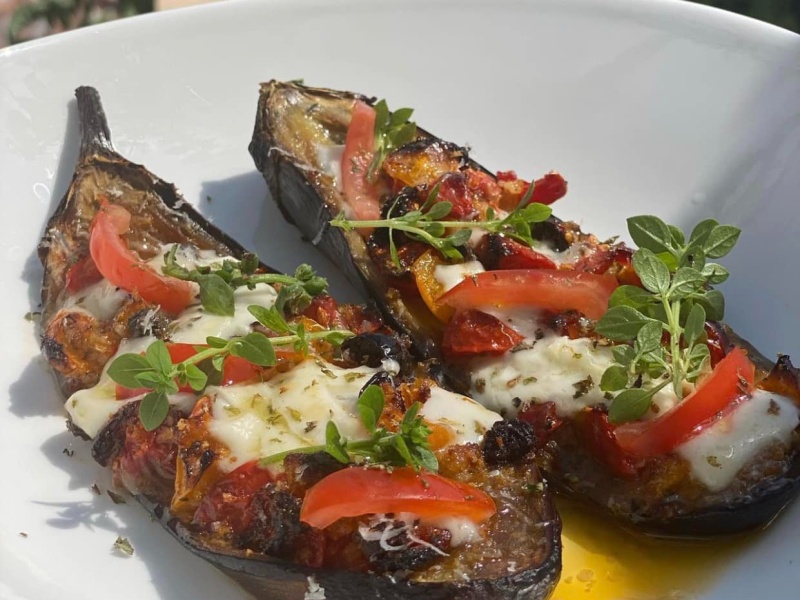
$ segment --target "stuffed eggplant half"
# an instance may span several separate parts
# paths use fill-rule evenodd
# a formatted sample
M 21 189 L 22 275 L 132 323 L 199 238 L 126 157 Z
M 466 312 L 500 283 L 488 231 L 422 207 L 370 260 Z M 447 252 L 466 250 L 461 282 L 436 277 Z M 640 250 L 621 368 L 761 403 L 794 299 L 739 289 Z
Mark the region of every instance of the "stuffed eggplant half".
M 653 216 L 631 217 L 627 225 L 638 250 L 614 241 L 604 242 L 553 216 L 549 205 L 566 194 L 566 181 L 555 171 L 529 182 L 508 171 L 493 174 L 469 159 L 467 149 L 434 137 L 410 122 L 410 109 L 389 110 L 386 103 L 354 94 L 273 81 L 262 86 L 250 151 L 285 216 L 344 269 L 351 281 L 376 300 L 387 320 L 410 336 L 417 356 L 441 358 L 452 386 L 506 417 L 523 420 L 534 428 L 538 461 L 550 481 L 566 494 L 595 503 L 623 522 L 645 532 L 669 536 L 710 536 L 748 530 L 768 524 L 798 492 L 800 477 L 800 399 L 796 371 L 785 355 L 773 366 L 723 324 L 724 298 L 714 287 L 729 275 L 715 260 L 731 251 L 740 230 L 708 218 L 687 235 Z
M 439 387 L 423 368 L 410 362 L 406 338 L 394 334 L 367 308 L 339 304 L 326 293 L 326 282 L 304 265 L 292 276 L 275 273 L 197 214 L 170 185 L 114 152 L 97 91 L 86 87 L 77 89 L 82 139 L 80 160 L 70 189 L 48 224 L 39 251 L 44 268 L 42 348 L 65 395 L 70 429 L 91 441 L 93 458 L 112 470 L 115 483 L 131 492 L 186 547 L 229 574 L 261 599 L 449 598 L 546 599 L 560 573 L 560 523 L 533 459 L 533 427 L 522 421 L 509 422 L 472 400 Z

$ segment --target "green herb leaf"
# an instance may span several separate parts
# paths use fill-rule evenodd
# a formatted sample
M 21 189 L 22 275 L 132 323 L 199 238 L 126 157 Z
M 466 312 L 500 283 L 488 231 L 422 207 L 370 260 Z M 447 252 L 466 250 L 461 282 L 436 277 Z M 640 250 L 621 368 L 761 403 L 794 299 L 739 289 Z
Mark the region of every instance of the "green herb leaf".
M 164 384 L 168 379 L 164 374 L 153 370 L 154 371 L 143 372 L 137 375 L 136 378 L 137 385 L 130 387 L 142 387 L 154 389 Z
M 729 225 L 718 225 L 712 229 L 703 245 L 706 256 L 710 258 L 720 258 L 728 254 L 737 242 L 741 232 L 739 228 Z
M 624 285 L 616 288 L 609 299 L 609 307 L 622 306 L 629 306 L 636 309 L 642 309 L 654 303 L 658 300 L 650 293 L 640 287 L 628 285 Z
M 661 261 L 656 256 L 652 251 L 646 248 L 641 248 L 633 254 L 632 261 L 634 269 L 641 280 L 644 287 L 651 292 L 662 294 L 666 292 L 670 284 L 670 273 L 668 267 Z
M 145 357 L 138 354 L 129 353 L 120 355 L 111 364 L 107 372 L 108 376 L 115 382 L 127 388 L 133 389 L 140 386 L 138 376 L 144 373 L 154 372 L 153 367 Z
M 608 416 L 610 422 L 614 424 L 619 424 L 640 419 L 647 411 L 651 404 L 653 395 L 652 390 L 646 390 L 638 388 L 631 388 L 620 392 L 612 401 L 609 407 Z
M 276 364 L 276 355 L 272 344 L 266 336 L 260 333 L 252 332 L 234 342 L 231 347 L 230 351 L 232 355 L 241 357 L 259 366 L 272 366 Z
M 691 348 L 687 360 L 689 366 L 687 370 L 687 374 L 686 379 L 691 382 L 695 382 L 700 375 L 706 370 L 705 363 L 710 360 L 710 352 L 708 347 L 704 344 L 697 344 Z
M 671 245 L 677 248 L 682 247 L 685 243 L 685 238 L 683 232 L 677 227 L 673 225 L 667 225 L 670 231 L 671 237 Z
M 169 411 L 169 402 L 167 396 L 164 392 L 154 391 L 144 396 L 139 406 L 139 417 L 143 427 L 147 431 L 151 431 L 156 429 L 162 424 Z
M 428 211 L 427 214 L 427 218 L 434 220 L 439 220 L 447 216 L 451 213 L 452 209 L 452 203 L 443 201 L 435 203 Z
M 700 304 L 694 304 L 689 313 L 684 328 L 684 336 L 686 344 L 690 347 L 694 344 L 703 333 L 706 319 L 706 312 Z
M 224 348 L 228 345 L 229 341 L 223 338 L 218 337 L 214 336 L 209 336 L 206 338 L 206 342 L 210 347 L 218 349 Z
M 374 133 L 375 147 L 375 155 L 367 171 L 367 176 L 370 180 L 375 178 L 387 155 L 393 150 L 414 140 L 416 136 L 416 124 L 409 121 L 414 109 L 402 108 L 391 113 L 385 100 L 380 100 L 374 106 L 376 117 Z
M 711 290 L 696 298 L 696 302 L 702 305 L 705 310 L 707 319 L 714 321 L 720 321 L 724 319 L 725 305 L 724 295 L 717 290 Z
M 600 385 L 600 390 L 607 392 L 612 392 L 620 390 L 626 387 L 629 381 L 628 372 L 626 368 L 620 365 L 613 365 L 605 370 L 601 378 Z
M 208 312 L 212 314 L 224 316 L 234 316 L 234 290 L 223 278 L 216 274 L 209 274 L 198 277 L 198 283 L 200 287 L 200 301 L 204 309 Z
M 722 283 L 728 279 L 730 272 L 724 267 L 716 263 L 707 263 L 703 268 L 701 272 L 710 284 L 718 284 Z
M 627 219 L 628 229 L 633 240 L 640 248 L 649 250 L 654 253 L 667 252 L 671 252 L 672 240 L 672 233 L 669 227 L 662 220 L 657 217 L 649 215 L 643 215 L 632 217 Z
M 156 340 L 147 347 L 145 355 L 153 369 L 160 373 L 169 373 L 172 368 L 172 363 L 169 351 L 164 341 L 160 340 Z
M 357 406 L 362 423 L 371 434 L 376 431 L 378 420 L 383 411 L 385 399 L 382 389 L 377 385 L 369 385 L 361 394 L 358 399 Z
M 610 308 L 605 314 L 596 324 L 595 329 L 598 333 L 606 337 L 611 340 L 620 341 L 635 339 L 640 329 L 646 324 L 655 321 L 630 306 L 621 305 Z
M 207 375 L 196 365 L 188 364 L 185 368 L 186 379 L 188 384 L 196 391 L 200 391 L 204 389 L 207 383 L 208 379 Z
M 630 346 L 626 344 L 612 346 L 612 353 L 616 363 L 627 368 L 635 359 L 637 354 L 635 350 Z
M 695 245 L 701 247 L 703 247 L 711 232 L 715 228 L 720 224 L 715 219 L 707 219 L 698 223 L 693 230 L 690 236 L 689 242 L 689 246 Z
M 262 325 L 271 330 L 281 334 L 292 333 L 292 330 L 282 315 L 275 306 L 268 308 L 257 305 L 249 305 L 248 310 Z
M 326 444 L 325 451 L 338 461 L 344 464 L 348 464 L 350 462 L 350 458 L 346 450 L 337 426 L 333 421 L 329 421 L 326 427 Z
M 650 321 L 642 326 L 637 333 L 636 338 L 636 343 L 640 354 L 650 353 L 660 348 L 661 344 L 663 329 L 663 325 L 657 321 Z
M 689 267 L 681 267 L 674 275 L 671 286 L 667 295 L 669 301 L 680 300 L 684 299 L 698 291 L 704 287 L 706 283 L 706 279 L 699 270 Z
M 132 545 L 128 539 L 122 536 L 118 536 L 113 544 L 113 548 L 121 553 L 126 556 L 132 556 L 134 553 L 134 549 Z M 109 491 L 109 495 L 112 493 Z

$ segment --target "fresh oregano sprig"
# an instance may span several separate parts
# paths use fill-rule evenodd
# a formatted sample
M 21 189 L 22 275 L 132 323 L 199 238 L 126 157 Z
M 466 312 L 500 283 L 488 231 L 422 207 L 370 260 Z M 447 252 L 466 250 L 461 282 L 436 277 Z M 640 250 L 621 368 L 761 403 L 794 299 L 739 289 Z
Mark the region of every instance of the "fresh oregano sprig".
M 741 231 L 732 225 L 721 225 L 713 219 L 704 220 L 696 226 L 687 240 L 680 230 L 656 217 L 646 215 L 628 218 L 628 232 L 639 247 L 632 257 L 633 268 L 641 280 L 643 288 L 627 285 L 616 288 L 609 301 L 609 309 L 596 325 L 596 331 L 611 340 L 622 343 L 613 348 L 615 363 L 604 372 L 600 384 L 602 391 L 617 392 L 609 408 L 609 419 L 616 424 L 641 418 L 647 411 L 656 393 L 671 383 L 679 401 L 682 397 L 683 381 L 694 383 L 705 370 L 709 356 L 704 327 L 706 320 L 721 320 L 724 315 L 724 297 L 710 286 L 727 280 L 729 274 L 725 267 L 707 260 L 723 257 L 732 251 Z M 643 387 L 644 376 L 658 384 Z
M 388 228 L 390 253 L 395 266 L 401 266 L 393 235 L 393 231 L 403 231 L 408 237 L 427 244 L 439 251 L 445 257 L 452 260 L 462 260 L 463 256 L 459 248 L 469 240 L 473 230 L 478 229 L 493 233 L 503 234 L 530 246 L 534 245 L 531 226 L 549 218 L 553 210 L 549 207 L 538 203 L 528 203 L 533 191 L 533 182 L 516 209 L 504 217 L 499 218 L 491 207 L 487 211 L 486 218 L 481 221 L 466 221 L 444 220 L 452 212 L 453 204 L 447 201 L 436 201 L 439 189 L 438 185 L 433 187 L 422 207 L 397 217 L 392 216 L 396 203 L 389 209 L 386 219 L 357 221 L 347 219 L 342 212 L 331 221 L 331 225 L 349 231 L 359 228 Z
M 165 254 L 162 269 L 164 274 L 183 280 L 196 282 L 200 288 L 200 300 L 204 309 L 211 314 L 230 316 L 234 315 L 234 289 L 245 286 L 252 290 L 259 284 L 280 284 L 276 305 L 281 313 L 293 312 L 298 313 L 305 309 L 316 296 L 327 292 L 327 280 L 321 277 L 307 264 L 301 264 L 296 270 L 294 276 L 275 273 L 259 273 L 260 264 L 257 255 L 248 252 L 240 260 L 226 259 L 218 263 L 188 269 L 177 263 L 177 252 L 180 247 L 176 244 Z
M 391 151 L 414 140 L 416 136 L 416 124 L 409 120 L 413 113 L 413 109 L 407 108 L 400 108 L 393 112 L 389 110 L 385 100 L 381 100 L 374 105 L 376 116 L 374 131 L 375 145 L 374 157 L 367 170 L 367 179 L 374 180 L 385 159 Z
M 108 376 L 116 383 L 130 389 L 146 388 L 150 390 L 140 402 L 139 417 L 145 429 L 149 432 L 161 425 L 169 411 L 169 395 L 179 392 L 179 385 L 188 385 L 197 392 L 202 391 L 209 382 L 209 374 L 198 365 L 210 365 L 212 371 L 222 372 L 226 356 L 238 356 L 258 366 L 268 367 L 276 364 L 275 346 L 291 346 L 297 351 L 308 354 L 310 341 L 321 340 L 337 345 L 355 334 L 346 330 L 331 330 L 307 332 L 302 324 L 296 325 L 287 323 L 276 307 L 267 308 L 254 305 L 248 307 L 249 312 L 264 326 L 282 335 L 270 338 L 259 332 L 253 332 L 226 340 L 222 338 L 211 336 L 206 339 L 208 348 L 202 348 L 194 355 L 178 363 L 173 363 L 165 341 L 158 340 L 149 345 L 144 355 L 132 353 L 122 354 L 109 365 Z
M 334 422 L 330 420 L 326 427 L 326 444 L 322 445 L 299 448 L 275 454 L 261 459 L 261 466 L 282 462 L 288 454 L 326 452 L 343 464 L 362 462 L 370 464 L 392 466 L 410 466 L 417 470 L 438 471 L 438 462 L 430 447 L 428 440 L 431 430 L 418 415 L 421 404 L 416 402 L 407 410 L 397 432 L 391 432 L 377 426 L 384 407 L 384 397 L 382 389 L 376 385 L 368 385 L 358 398 L 357 407 L 361 421 L 371 436 L 367 440 L 354 441 L 343 438 Z

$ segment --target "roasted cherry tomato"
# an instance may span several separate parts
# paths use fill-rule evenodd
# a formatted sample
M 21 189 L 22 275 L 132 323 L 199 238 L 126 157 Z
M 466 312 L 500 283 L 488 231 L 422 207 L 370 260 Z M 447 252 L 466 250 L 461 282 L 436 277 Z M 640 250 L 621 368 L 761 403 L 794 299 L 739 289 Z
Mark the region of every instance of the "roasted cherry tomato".
M 516 241 L 497 234 L 488 234 L 483 236 L 474 251 L 479 260 L 487 270 L 543 269 L 554 269 L 558 267 L 551 259 L 529 247 Z
M 322 530 L 342 518 L 373 514 L 409 512 L 423 518 L 454 517 L 464 517 L 476 522 L 485 521 L 496 512 L 495 504 L 491 497 L 477 488 L 424 471 L 418 473 L 409 467 L 395 468 L 391 470 L 373 468 L 353 467 L 340 470 L 324 478 L 307 491 L 300 513 L 300 521 Z
M 615 435 L 620 447 L 638 457 L 645 458 L 667 453 L 699 433 L 717 421 L 719 417 L 735 407 L 737 403 L 751 393 L 754 387 L 755 368 L 743 349 L 736 347 L 728 354 L 699 385 L 695 392 L 689 395 L 673 408 L 653 420 L 623 424 L 616 428 Z
M 487 306 L 503 307 L 528 306 L 561 312 L 569 310 L 578 310 L 591 319 L 599 319 L 606 312 L 610 295 L 618 285 L 614 276 L 577 272 L 569 270 L 508 270 L 483 272 L 466 279 L 442 296 L 440 301 L 457 309 L 476 308 Z
M 552 171 L 541 178 L 534 181 L 534 188 L 529 203 L 551 204 L 567 194 L 567 182 L 561 175 Z M 497 180 L 502 192 L 502 198 L 499 204 L 500 208 L 509 211 L 514 210 L 528 191 L 530 183 L 517 177 L 514 171 L 498 172 Z
M 143 261 L 138 258 L 127 246 L 121 235 L 129 230 L 131 215 L 126 209 L 116 205 L 104 204 L 95 217 L 91 225 L 90 242 L 90 254 L 99 271 L 110 283 L 127 291 L 138 294 L 145 301 L 157 305 L 167 312 L 177 314 L 186 308 L 194 299 L 195 289 L 192 283 L 159 274 Z
M 517 414 L 517 418 L 528 423 L 533 428 L 535 437 L 535 447 L 538 449 L 543 447 L 547 442 L 554 431 L 563 424 L 563 419 L 558 416 L 555 403 L 550 401 L 540 403 L 538 402 L 533 402 L 522 407 Z
M 439 185 L 436 199 L 438 202 L 447 201 L 453 206 L 446 220 L 467 220 L 477 215 L 477 210 L 467 185 L 466 176 L 460 172 L 448 173 L 438 179 L 435 185 Z
M 375 186 L 367 179 L 368 171 L 375 155 L 375 129 L 376 113 L 372 107 L 361 101 L 356 101 L 353 108 L 351 120 L 347 133 L 341 162 L 342 170 L 342 184 L 345 198 L 352 211 L 356 220 L 374 220 L 380 218 L 379 196 Z
M 442 342 L 442 355 L 448 359 L 464 358 L 480 354 L 493 355 L 503 354 L 522 341 L 524 337 L 495 317 L 479 310 L 467 309 L 456 313 L 445 327 Z
M 240 533 L 247 529 L 252 519 L 252 513 L 248 508 L 252 501 L 255 494 L 273 480 L 269 470 L 260 467 L 257 460 L 243 464 L 221 479 L 204 497 L 194 515 L 193 522 L 198 525 L 205 526 L 218 522 L 224 523 L 232 529 L 234 533 Z

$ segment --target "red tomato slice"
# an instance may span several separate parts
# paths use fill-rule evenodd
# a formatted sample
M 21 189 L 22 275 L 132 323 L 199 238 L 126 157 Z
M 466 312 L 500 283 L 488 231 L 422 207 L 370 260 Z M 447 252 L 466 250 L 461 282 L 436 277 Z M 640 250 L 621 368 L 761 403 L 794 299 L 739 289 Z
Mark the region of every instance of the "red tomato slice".
M 442 353 L 445 358 L 450 359 L 473 356 L 478 354 L 493 355 L 500 355 L 511 349 L 525 338 L 519 333 L 492 315 L 472 309 L 457 312 L 444 329 L 442 341 Z
M 753 391 L 754 385 L 755 368 L 743 349 L 736 347 L 728 354 L 700 384 L 696 391 L 688 396 L 680 403 L 654 420 L 624 424 L 616 428 L 615 435 L 621 448 L 641 458 L 656 456 L 669 452 L 699 433 L 713 423 L 729 409 L 735 407 L 737 401 Z
M 379 196 L 377 190 L 367 179 L 367 173 L 375 154 L 375 129 L 376 113 L 372 107 L 361 101 L 356 101 L 353 108 L 351 120 L 347 133 L 341 162 L 342 170 L 342 182 L 345 199 L 352 210 L 356 220 L 374 220 L 380 218 Z
M 259 367 L 241 357 L 229 356 L 224 359 L 221 385 L 227 386 L 259 378 Z M 184 361 L 193 356 L 201 349 L 208 348 L 206 346 L 183 343 L 166 343 L 173 364 Z M 134 397 L 148 392 L 150 388 L 127 388 L 118 384 L 116 384 L 116 400 L 122 400 Z M 190 385 L 179 385 L 179 392 L 194 393 Z
M 616 279 L 610 275 L 601 275 L 564 270 L 534 270 L 487 271 L 467 278 L 440 298 L 440 302 L 459 309 L 476 308 L 483 306 L 505 307 L 530 306 L 561 312 L 573 309 L 581 312 L 591 319 L 599 319 L 606 312 L 610 295 L 618 285 Z
M 300 520 L 316 528 L 324 529 L 339 519 L 369 514 L 410 512 L 424 518 L 434 518 L 446 516 L 466 517 L 476 522 L 482 522 L 497 512 L 494 502 L 490 496 L 474 487 L 427 472 L 416 473 L 411 467 L 394 468 L 390 471 L 384 469 L 353 467 L 338 471 L 324 478 L 307 492 L 300 513 Z
M 136 256 L 127 246 L 121 235 L 129 230 L 131 215 L 126 209 L 116 205 L 104 204 L 92 222 L 90 238 L 90 254 L 99 271 L 110 283 L 127 291 L 136 293 L 147 302 L 158 305 L 167 312 L 175 314 L 180 312 L 193 301 L 195 293 L 191 283 L 159 274 Z

